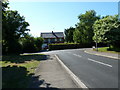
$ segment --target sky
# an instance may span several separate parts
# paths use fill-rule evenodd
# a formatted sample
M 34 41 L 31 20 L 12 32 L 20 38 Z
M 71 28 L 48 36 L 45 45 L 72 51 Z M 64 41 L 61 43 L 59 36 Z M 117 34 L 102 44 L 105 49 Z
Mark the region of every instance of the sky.
M 28 1 L 24 2 L 20 2 L 10 1 L 10 2 L 9 6 L 11 10 L 17 10 L 20 14 L 20 15 L 25 17 L 25 20 L 31 25 L 28 27 L 30 30 L 30 34 L 31 34 L 36 37 L 39 37 L 41 32 L 53 32 L 51 31 L 58 32 L 64 32 L 64 30 L 72 26 L 73 27 L 75 27 L 75 25 L 78 21 L 79 23 L 78 17 L 80 14 L 84 14 L 86 11 L 91 10 L 95 10 L 98 16 L 99 15 L 104 16 L 109 15 L 113 15 L 118 14 L 118 2 L 39 2 L 35 1 L 29 2 Z

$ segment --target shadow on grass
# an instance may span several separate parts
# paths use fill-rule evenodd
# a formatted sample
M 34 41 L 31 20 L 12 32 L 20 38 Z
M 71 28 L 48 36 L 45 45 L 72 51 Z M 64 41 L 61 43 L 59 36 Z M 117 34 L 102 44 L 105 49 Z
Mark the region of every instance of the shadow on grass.
M 25 67 L 11 66 L 13 67 L 8 66 L 6 67 L 2 67 L 2 88 L 26 88 L 27 87 L 29 82 L 30 82 L 30 78 L 32 77 L 32 74 L 28 74 L 28 72 L 26 68 Z
M 39 76 L 34 76 L 34 74 L 28 74 L 28 72 L 26 68 L 25 67 L 11 66 L 12 67 L 8 66 L 6 67 L 2 67 L 2 79 L 3 77 L 2 82 L 2 87 L 3 89 L 8 88 L 41 88 L 40 86 L 42 85 L 46 86 L 42 88 L 46 88 L 53 88 L 59 90 L 58 88 L 50 87 L 51 84 L 50 83 L 46 83 L 45 80 L 41 79 L 42 80 L 39 80 Z
M 111 51 L 120 52 L 120 48 L 109 48 L 106 50 Z
M 45 60 L 49 59 L 49 55 L 35 54 L 30 54 L 26 55 L 5 55 L 2 57 L 2 61 L 7 61 L 5 62 L 10 61 L 12 63 L 24 63 L 26 61 L 37 60 L 38 61 Z

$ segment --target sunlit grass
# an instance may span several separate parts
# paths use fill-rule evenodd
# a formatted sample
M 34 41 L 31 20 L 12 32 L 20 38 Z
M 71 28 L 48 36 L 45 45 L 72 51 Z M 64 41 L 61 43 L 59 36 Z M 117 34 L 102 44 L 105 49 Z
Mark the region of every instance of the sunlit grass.
M 26 70 L 30 73 L 34 73 L 35 68 L 37 68 L 38 64 L 39 66 L 40 61 L 33 60 L 31 61 L 26 61 L 28 62 L 18 64 L 9 62 L 8 60 L 8 62 L 4 61 L 0 61 L 0 63 L 2 66 L 3 67 L 12 66 L 10 67 L 14 66 L 18 66 L 18 67 L 22 66 L 28 69 Z
M 103 48 L 98 48 L 98 52 L 104 52 L 113 53 L 117 54 L 120 53 L 120 52 L 112 50 L 109 50 L 109 47 L 101 47 Z M 95 49 L 94 49 L 95 51 L 97 50 Z
M 38 66 L 40 64 L 40 60 L 44 60 L 44 57 L 46 60 L 45 56 L 46 58 L 46 55 L 40 54 L 27 54 L 25 55 L 6 55 L 2 57 L 3 59 L 3 61 L 0 61 L 0 64 L 3 70 L 2 71 L 3 77 L 2 84 L 3 82 L 2 87 L 5 88 L 25 88 L 29 87 L 29 85 L 31 81 L 32 75 L 34 74 L 35 70 Z

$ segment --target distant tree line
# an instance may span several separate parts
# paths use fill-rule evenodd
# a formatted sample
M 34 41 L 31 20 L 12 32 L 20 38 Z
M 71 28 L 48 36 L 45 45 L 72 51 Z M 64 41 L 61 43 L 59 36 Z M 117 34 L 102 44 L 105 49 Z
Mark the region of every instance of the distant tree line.
M 110 15 L 103 17 L 102 17 L 99 15 L 97 16 L 95 11 L 93 10 L 89 10 L 91 11 L 86 11 L 86 13 L 84 14 L 80 14 L 78 17 L 79 21 L 76 25 L 75 23 L 75 28 L 72 27 L 65 29 L 65 41 L 69 43 L 70 42 L 78 43 L 83 44 L 89 44 L 94 45 L 96 43 L 101 43 L 108 44 L 108 46 L 118 48 L 120 48 L 120 22 L 118 18 L 118 15 L 110 16 Z
M 9 6 L 8 8 L 9 2 L 7 1 L 3 1 L 2 4 L 2 50 L 3 54 L 9 54 L 14 53 L 14 54 L 26 52 L 33 52 L 41 50 L 41 46 L 43 42 L 43 39 L 40 37 L 34 38 L 36 37 L 31 36 L 29 33 L 30 30 L 26 28 L 29 26 L 29 23 L 25 21 L 25 17 L 20 15 L 18 12 L 18 11 L 9 10 Z

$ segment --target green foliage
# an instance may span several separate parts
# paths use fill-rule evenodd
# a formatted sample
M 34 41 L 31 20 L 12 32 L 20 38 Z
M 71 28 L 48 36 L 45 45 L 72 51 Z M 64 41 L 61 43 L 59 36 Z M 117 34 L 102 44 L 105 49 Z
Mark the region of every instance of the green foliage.
M 36 38 L 30 35 L 26 35 L 26 36 L 20 39 L 20 42 L 22 46 L 23 50 L 23 52 L 27 52 L 27 53 L 31 52 L 35 52 L 40 51 L 43 43 L 43 38 L 39 37 L 36 37 Z
M 80 31 L 77 29 L 76 28 L 73 34 L 73 39 L 75 42 L 76 43 L 83 43 L 81 42 L 82 40 L 80 39 L 83 39 L 79 36 L 81 36 Z
M 33 81 L 35 80 L 32 78 L 34 78 L 33 73 L 34 75 L 35 69 L 39 64 L 41 60 L 46 60 L 48 56 L 47 55 L 39 54 L 30 54 L 24 55 L 26 54 L 22 55 L 24 54 L 20 55 L 3 55 L 3 58 L 1 62 L 0 60 L 0 64 L 2 64 L 2 86 L 3 90 L 5 88 L 30 88 L 30 86 L 32 82 Z M 37 77 L 34 79 L 39 81 Z
M 98 18 L 99 20 L 99 16 L 96 16 L 96 12 L 93 10 L 89 10 L 91 11 L 86 11 L 86 13 L 84 14 L 79 15 L 78 18 L 80 21 L 80 22 L 76 24 L 76 27 L 75 32 L 73 38 L 74 36 L 74 40 L 75 42 L 86 43 L 91 43 L 94 41 L 92 40 L 93 34 L 93 28 L 92 27 L 94 23 Z
M 23 52 L 35 52 L 36 50 L 36 48 L 34 44 L 35 43 L 34 38 L 35 37 L 26 37 L 21 40 L 21 41 L 23 49 Z
M 88 48 L 86 47 L 91 47 L 90 43 L 89 45 L 87 44 L 83 44 L 75 43 L 77 44 L 71 43 L 62 43 L 60 44 L 49 44 L 49 50 L 58 50 L 67 49 L 71 49 L 82 48 L 86 48 L 84 47 Z
M 102 47 L 97 49 L 99 50 L 97 51 L 101 52 L 105 52 L 112 53 L 116 53 L 116 54 L 120 53 L 120 48 L 115 48 L 117 47 L 113 48 L 115 47 Z
M 94 29 L 94 33 L 93 40 L 98 43 L 103 42 L 105 42 L 113 45 L 117 47 L 119 47 L 120 43 L 120 22 L 118 20 L 118 15 L 114 15 L 116 16 L 107 16 L 101 19 L 96 21 L 93 26 Z
M 71 27 L 67 29 L 66 28 L 64 32 L 65 34 L 65 41 L 67 42 L 71 42 L 69 43 L 74 42 L 73 37 L 73 33 L 75 30 L 75 28 Z
M 43 40 L 44 41 L 42 37 L 36 37 L 35 40 L 35 44 L 38 52 L 39 51 L 42 49 Z
M 6 10 L 7 7 L 8 9 L 8 4 L 10 3 L 6 2 L 3 2 L 2 5 L 2 37 L 3 51 L 4 53 L 2 54 L 7 53 L 19 53 L 20 51 L 20 47 L 21 47 L 18 41 L 19 41 L 19 38 L 24 35 L 28 33 L 25 32 L 30 30 L 25 28 L 27 28 L 27 26 L 29 26 L 28 22 L 26 22 L 24 17 L 19 15 L 18 11 Z

